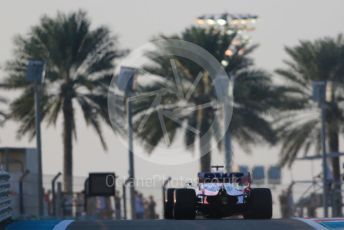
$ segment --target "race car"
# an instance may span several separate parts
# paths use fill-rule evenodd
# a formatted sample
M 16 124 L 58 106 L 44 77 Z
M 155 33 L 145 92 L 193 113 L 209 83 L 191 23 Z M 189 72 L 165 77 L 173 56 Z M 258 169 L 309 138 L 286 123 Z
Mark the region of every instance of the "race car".
M 216 172 L 202 172 L 198 173 L 198 181 L 197 188 L 185 187 L 187 188 L 168 188 L 165 194 L 164 219 L 195 219 L 196 216 L 202 216 L 206 218 L 219 218 L 242 215 L 246 219 L 272 219 L 272 195 L 270 189 L 266 188 L 251 188 L 252 179 L 250 173 L 234 172 L 227 172 L 219 171 L 220 166 L 215 166 Z

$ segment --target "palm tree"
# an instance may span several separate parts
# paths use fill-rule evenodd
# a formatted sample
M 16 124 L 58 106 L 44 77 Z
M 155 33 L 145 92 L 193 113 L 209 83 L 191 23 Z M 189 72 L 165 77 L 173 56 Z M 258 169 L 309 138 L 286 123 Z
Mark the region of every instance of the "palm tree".
M 28 133 L 32 138 L 35 134 L 34 123 L 33 86 L 27 83 L 25 75 L 28 59 L 40 59 L 46 61 L 47 65 L 42 95 L 42 119 L 48 125 L 55 125 L 61 113 L 63 121 L 63 136 L 64 156 L 63 160 L 64 190 L 68 193 L 72 192 L 73 182 L 72 178 L 73 168 L 73 137 L 77 138 L 77 129 L 75 121 L 77 104 L 80 107 L 87 125 L 91 126 L 99 136 L 102 146 L 106 149 L 106 144 L 102 132 L 101 121 L 108 122 L 107 109 L 106 88 L 109 84 L 114 66 L 114 60 L 118 57 L 122 56 L 123 52 L 117 49 L 117 40 L 111 34 L 108 28 L 102 27 L 91 29 L 90 21 L 85 12 L 80 11 L 68 14 L 59 13 L 53 18 L 46 16 L 42 17 L 39 24 L 31 28 L 30 32 L 25 36 L 18 36 L 15 40 L 15 57 L 7 63 L 7 77 L 3 79 L 4 88 L 8 89 L 21 90 L 21 95 L 10 103 L 10 118 L 19 122 L 20 126 L 17 132 L 20 137 Z
M 319 112 L 316 105 L 311 99 L 312 89 L 312 81 L 322 80 L 332 82 L 333 87 L 329 94 L 331 101 L 327 102 L 326 111 L 327 117 L 326 121 L 329 152 L 339 152 L 339 136 L 344 130 L 342 124 L 344 118 L 343 101 L 342 93 L 344 92 L 343 78 L 344 74 L 344 40 L 341 34 L 336 38 L 326 38 L 313 41 L 301 41 L 298 46 L 284 48 L 291 60 L 285 61 L 286 68 L 276 70 L 277 74 L 287 81 L 290 91 L 286 94 L 291 102 L 284 106 L 290 111 L 285 112 L 278 118 L 277 123 L 279 126 L 278 135 L 282 142 L 281 157 L 281 163 L 291 165 L 299 153 L 306 155 L 312 150 L 319 154 L 321 151 L 320 140 L 320 120 L 318 116 Z M 339 191 L 341 178 L 340 173 L 340 162 L 339 157 L 331 158 L 334 182 L 334 191 Z M 340 191 L 335 197 L 333 209 L 333 215 L 336 216 L 342 215 L 341 206 L 341 196 Z
M 158 51 L 150 51 L 147 55 L 153 64 L 144 67 L 145 72 L 160 78 L 156 83 L 141 87 L 138 91 L 146 92 L 154 91 L 160 88 L 166 89 L 161 97 L 159 110 L 168 113 L 181 112 L 178 116 L 183 122 L 176 122 L 172 120 L 165 119 L 165 123 L 168 140 L 167 144 L 171 144 L 175 139 L 177 131 L 183 131 L 185 144 L 189 149 L 193 149 L 195 141 L 199 140 L 201 154 L 200 165 L 201 171 L 209 171 L 211 162 L 211 149 L 212 139 L 215 139 L 220 147 L 222 137 L 217 130 L 222 126 L 216 115 L 218 109 L 215 102 L 216 98 L 212 79 L 207 72 L 187 59 L 174 57 L 173 61 L 160 55 L 166 51 L 158 47 Z M 275 101 L 278 90 L 273 87 L 270 76 L 265 71 L 255 68 L 253 61 L 249 56 L 257 46 L 247 46 L 243 44 L 238 45 L 236 51 L 230 56 L 226 56 L 225 52 L 236 37 L 236 34 L 229 35 L 213 28 L 207 29 L 196 27 L 192 27 L 187 29 L 178 36 L 171 36 L 175 39 L 180 39 L 194 43 L 204 48 L 220 62 L 224 59 L 228 64 L 224 70 L 231 76 L 236 76 L 234 92 L 234 104 L 232 120 L 230 126 L 234 141 L 237 141 L 244 150 L 249 151 L 251 144 L 257 144 L 263 142 L 274 143 L 275 139 L 274 134 L 266 115 L 279 105 Z M 138 118 L 135 124 L 137 134 L 143 142 L 148 152 L 152 152 L 157 145 L 166 137 L 161 127 L 157 110 L 150 110 L 154 98 L 139 101 L 135 107 L 135 113 Z M 175 94 L 176 87 L 174 73 L 171 63 L 177 69 L 180 76 L 182 94 L 186 95 L 192 84 L 197 82 L 197 86 L 190 97 L 181 98 Z M 180 104 L 186 104 L 185 108 L 194 108 L 187 113 Z M 140 125 L 142 120 L 146 121 L 145 126 Z M 194 132 L 195 128 L 198 132 Z M 206 138 L 202 138 L 206 134 Z

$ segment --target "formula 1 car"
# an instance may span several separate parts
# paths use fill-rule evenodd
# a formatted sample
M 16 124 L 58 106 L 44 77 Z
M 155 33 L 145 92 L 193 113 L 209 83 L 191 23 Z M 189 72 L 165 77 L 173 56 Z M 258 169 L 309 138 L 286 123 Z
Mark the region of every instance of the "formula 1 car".
M 218 170 L 220 166 L 215 166 L 217 170 L 214 172 L 202 172 L 198 173 L 198 181 L 197 188 L 170 188 L 166 190 L 165 197 L 164 215 L 165 219 L 195 219 L 196 215 L 208 218 L 221 218 L 236 215 L 241 215 L 246 219 L 272 219 L 272 197 L 270 189 L 266 188 L 251 188 L 252 181 L 250 173 L 230 172 L 222 172 Z

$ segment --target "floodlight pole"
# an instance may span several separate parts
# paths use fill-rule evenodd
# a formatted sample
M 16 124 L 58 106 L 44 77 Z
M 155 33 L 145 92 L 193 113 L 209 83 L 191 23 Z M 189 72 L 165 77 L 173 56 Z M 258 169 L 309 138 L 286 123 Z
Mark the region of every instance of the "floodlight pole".
M 38 190 L 38 202 L 39 216 L 43 216 L 43 194 L 42 171 L 42 158 L 41 135 L 41 105 L 42 83 L 44 78 L 45 68 L 45 62 L 40 60 L 29 60 L 27 68 L 27 77 L 26 75 L 28 81 L 33 83 L 34 87 L 35 111 L 35 123 L 36 141 L 38 168 L 38 184 L 37 182 Z
M 135 183 L 134 177 L 135 179 L 134 164 L 133 145 L 133 132 L 132 127 L 133 129 L 132 122 L 132 104 L 130 98 L 131 94 L 130 90 L 128 93 L 127 102 L 127 108 L 128 128 L 128 144 L 129 164 L 129 178 L 131 179 L 130 188 L 131 211 L 131 217 L 132 219 L 136 219 L 136 215 L 135 196 L 135 187 L 134 183 Z
M 226 128 L 225 133 L 224 139 L 225 155 L 225 167 L 227 172 L 233 171 L 232 170 L 232 160 L 233 156 L 232 149 L 232 144 L 230 128 L 228 122 L 230 118 L 229 117 L 230 115 L 228 109 L 225 109 L 224 115 L 225 117 L 225 124 L 224 124 Z
M 128 125 L 128 138 L 129 172 L 129 179 L 131 180 L 130 189 L 131 212 L 131 218 L 134 219 L 136 218 L 135 195 L 135 179 L 134 164 L 133 141 L 133 135 L 132 114 L 133 116 L 132 109 L 132 103 L 131 98 L 134 93 L 134 80 L 137 69 L 131 67 L 121 66 L 120 73 L 118 79 L 118 88 L 125 93 L 126 105 Z
M 230 126 L 230 118 L 231 114 L 230 107 L 230 101 L 232 96 L 230 91 L 230 87 L 234 87 L 229 85 L 234 83 L 235 78 L 234 77 L 230 83 L 230 79 L 226 76 L 219 76 L 215 79 L 214 84 L 216 91 L 217 96 L 223 104 L 224 116 L 224 133 L 223 142 L 225 154 L 225 170 L 230 173 L 232 166 L 232 146 L 230 129 L 229 124 Z
M 42 88 L 40 83 L 37 82 L 39 81 L 35 81 L 34 85 L 35 91 L 34 89 L 35 95 L 35 110 L 36 116 L 35 116 L 36 136 L 36 142 L 38 157 L 38 185 L 39 205 L 39 215 L 42 216 L 43 214 L 43 192 L 42 171 L 42 160 L 41 139 L 41 110 L 40 106 L 41 102 L 41 92 Z
M 323 177 L 323 200 L 324 216 L 327 217 L 328 217 L 328 201 L 327 203 L 328 197 L 328 186 L 329 184 L 327 179 L 328 173 L 327 161 L 326 152 L 326 107 L 325 103 L 322 103 L 321 108 L 321 135 L 322 149 L 323 149 L 322 153 L 322 157 Z
M 232 106 L 233 105 L 229 105 L 231 97 L 233 97 L 230 87 L 234 88 L 235 77 L 231 75 L 231 80 L 226 77 L 224 82 L 223 83 L 226 91 L 224 95 L 224 128 L 225 126 L 224 141 L 225 161 L 225 169 L 228 173 L 232 171 L 233 159 L 233 152 L 231 135 L 230 124 L 231 115 L 230 106 Z
M 313 84 L 313 100 L 314 100 L 319 103 L 318 104 L 321 109 L 321 131 L 320 135 L 321 135 L 322 152 L 322 156 L 323 178 L 323 202 L 324 216 L 328 218 L 328 185 L 329 185 L 327 176 L 328 176 L 327 154 L 326 143 L 326 88 L 327 82 L 325 81 L 314 81 Z

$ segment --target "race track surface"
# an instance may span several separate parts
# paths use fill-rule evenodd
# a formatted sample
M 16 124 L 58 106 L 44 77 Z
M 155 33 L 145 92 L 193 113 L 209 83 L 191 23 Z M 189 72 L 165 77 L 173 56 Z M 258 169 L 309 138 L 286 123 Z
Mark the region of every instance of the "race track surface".
M 293 220 L 280 220 L 276 219 L 272 220 L 244 220 L 240 219 L 236 220 L 232 219 L 226 219 L 224 220 L 149 220 L 119 221 L 77 221 L 68 226 L 67 230 L 85 230 L 98 229 L 105 230 L 109 229 L 120 230 L 133 230 L 140 229 L 159 230 L 163 229 L 170 230 L 223 230 L 229 229 L 242 230 L 250 230 L 254 229 L 261 230 L 292 230 L 296 229 L 305 230 L 314 229 L 301 221 Z
M 6 230 L 82 230 L 136 230 L 140 229 L 141 230 L 145 229 L 150 230 L 227 230 L 250 230 L 254 229 L 261 230 L 303 230 L 316 229 L 307 224 L 306 224 L 299 220 L 291 219 L 256 220 L 231 219 L 211 220 L 200 220 L 129 220 L 107 221 L 101 220 L 87 221 L 59 220 L 48 220 L 26 221 L 17 221 L 5 227 Z

